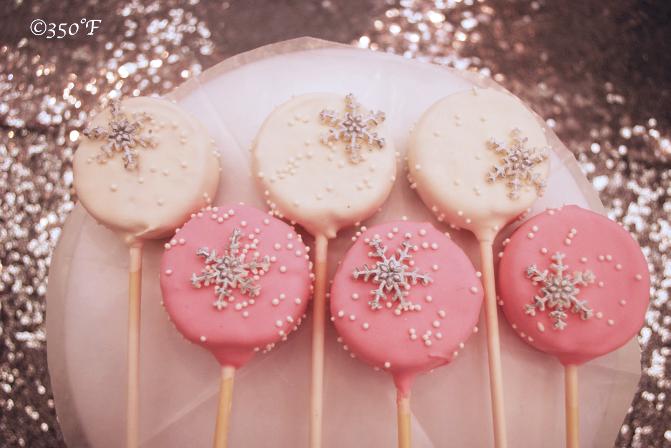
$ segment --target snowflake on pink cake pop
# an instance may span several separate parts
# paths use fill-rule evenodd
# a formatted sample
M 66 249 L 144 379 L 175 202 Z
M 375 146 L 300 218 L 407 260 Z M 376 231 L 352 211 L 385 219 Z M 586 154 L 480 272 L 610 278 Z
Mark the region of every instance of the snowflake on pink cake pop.
M 541 283 L 540 295 L 534 295 L 533 304 L 525 304 L 525 313 L 534 317 L 537 311 L 549 311 L 548 316 L 553 320 L 555 329 L 562 330 L 567 326 L 567 312 L 579 314 L 584 321 L 592 317 L 593 311 L 588 305 L 587 301 L 579 300 L 580 286 L 586 286 L 595 282 L 595 275 L 590 271 L 576 271 L 571 274 L 566 273 L 568 266 L 562 262 L 566 255 L 558 252 L 552 256 L 553 262 L 550 266 L 550 270 L 539 271 L 535 264 L 528 267 L 526 271 L 527 278 L 531 279 L 534 285 Z
M 257 297 L 260 293 L 262 287 L 258 284 L 259 276 L 270 270 L 270 256 L 265 256 L 259 259 L 258 253 L 253 252 L 253 255 L 249 256 L 249 252 L 255 250 L 255 245 L 251 244 L 241 247 L 240 239 L 242 232 L 238 229 L 234 229 L 229 240 L 228 246 L 220 257 L 215 251 L 205 247 L 198 249 L 197 256 L 204 258 L 205 264 L 200 274 L 192 274 L 191 282 L 194 287 L 199 288 L 214 285 L 214 292 L 217 298 L 213 305 L 219 311 L 227 307 L 228 303 L 234 300 L 233 290 L 239 290 L 241 294 L 253 298 Z
M 345 149 L 349 156 L 350 162 L 356 164 L 364 160 L 362 153 L 362 143 L 368 144 L 369 149 L 383 149 L 386 141 L 372 129 L 385 121 L 385 114 L 380 111 L 370 111 L 366 114 L 360 112 L 361 107 L 352 94 L 348 94 L 345 98 L 345 112 L 342 117 L 338 116 L 335 111 L 327 109 L 322 110 L 319 116 L 322 123 L 330 127 L 327 134 L 323 135 L 321 139 L 324 144 L 331 145 L 339 140 L 345 143 Z
M 129 116 L 122 111 L 121 102 L 116 98 L 110 102 L 110 119 L 106 127 L 99 126 L 85 128 L 83 134 L 93 140 L 106 140 L 106 143 L 102 145 L 96 159 L 100 163 L 105 163 L 117 153 L 121 153 L 121 157 L 125 168 L 132 171 L 138 167 L 138 148 L 154 148 L 157 144 L 151 135 L 143 133 L 145 125 L 153 120 L 147 113 L 134 113 Z
M 505 180 L 509 191 L 508 196 L 512 199 L 519 198 L 521 188 L 525 185 L 535 186 L 538 196 L 543 193 L 546 186 L 541 176 L 534 172 L 534 168 L 547 159 L 549 148 L 527 148 L 528 139 L 522 136 L 520 129 L 513 129 L 510 134 L 510 145 L 491 139 L 487 143 L 488 148 L 503 156 L 498 165 L 493 166 L 487 176 L 488 182 L 494 182 L 500 179 Z
M 388 248 L 384 246 L 378 237 L 374 237 L 367 244 L 375 250 L 368 253 L 369 257 L 380 259 L 370 268 L 367 263 L 362 267 L 355 268 L 353 272 L 353 279 L 362 279 L 366 282 L 371 281 L 379 286 L 371 292 L 372 298 L 368 303 L 373 310 L 383 308 L 381 301 L 385 301 L 388 307 L 393 307 L 393 302 L 397 302 L 395 313 L 400 314 L 404 311 L 421 310 L 420 305 L 416 305 L 407 299 L 411 287 L 419 283 L 426 285 L 433 281 L 426 273 L 420 273 L 417 269 L 411 270 L 410 262 L 413 258 L 410 252 L 415 246 L 405 239 L 394 255 L 390 256 L 386 255 Z

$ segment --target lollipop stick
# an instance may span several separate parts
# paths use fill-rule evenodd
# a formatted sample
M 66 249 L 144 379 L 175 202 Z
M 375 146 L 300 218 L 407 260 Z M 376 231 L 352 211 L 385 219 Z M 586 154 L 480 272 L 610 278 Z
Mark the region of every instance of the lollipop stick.
M 487 331 L 488 357 L 490 384 L 490 388 L 495 446 L 497 448 L 506 448 L 507 442 L 505 420 L 500 344 L 495 285 L 493 252 L 492 241 L 480 240 L 480 248 L 485 294 L 485 314 Z
M 565 365 L 565 403 L 566 425 L 566 444 L 567 448 L 579 448 L 579 422 L 578 393 L 578 386 L 577 365 Z
M 219 403 L 216 425 L 215 431 L 214 448 L 226 448 L 228 444 L 229 423 L 232 405 L 232 399 L 234 380 L 235 368 L 231 366 L 223 366 L 220 386 Z
M 328 238 L 318 234 L 315 238 L 315 286 L 313 306 L 313 327 L 312 350 L 312 368 L 310 430 L 310 448 L 320 448 L 322 440 L 323 381 L 324 371 L 324 342 L 325 322 L 327 259 Z
M 398 444 L 398 448 L 411 448 L 411 430 L 410 407 L 410 395 L 402 393 L 401 391 L 397 390 L 397 424 Z
M 141 293 L 142 251 L 142 243 L 135 243 L 130 248 L 129 289 L 128 328 L 128 343 L 127 362 L 128 370 L 127 395 L 126 448 L 136 448 L 139 444 L 138 436 L 139 432 L 139 368 Z

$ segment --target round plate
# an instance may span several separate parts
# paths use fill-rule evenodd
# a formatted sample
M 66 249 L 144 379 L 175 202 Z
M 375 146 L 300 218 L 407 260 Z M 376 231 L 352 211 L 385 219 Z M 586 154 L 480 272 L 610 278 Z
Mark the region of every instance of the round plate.
M 410 127 L 435 100 L 475 85 L 494 85 L 491 81 L 430 64 L 305 38 L 264 47 L 224 61 L 176 90 L 170 96 L 207 126 L 222 152 L 223 173 L 217 203 L 238 202 L 264 207 L 251 175 L 249 147 L 263 120 L 277 106 L 293 95 L 322 91 L 353 93 L 367 108 L 385 110 L 395 147 L 404 153 Z M 48 297 L 48 359 L 59 419 L 69 446 L 119 447 L 124 445 L 128 252 L 118 236 L 97 223 L 77 205 L 66 225 L 52 261 Z M 161 241 L 146 244 L 143 270 L 141 360 L 141 441 L 143 447 L 206 447 L 212 444 L 217 404 L 219 365 L 209 353 L 185 341 L 174 329 L 160 303 L 158 265 L 163 246 Z M 276 447 L 308 446 L 310 319 L 299 331 L 267 355 L 258 355 L 236 374 L 230 444 L 235 447 L 266 447 L 270 439 Z M 451 446 L 476 447 L 492 446 L 485 332 L 481 331 L 469 340 L 456 362 L 417 378 L 412 397 L 414 447 L 418 448 Z M 395 392 L 390 375 L 371 369 L 342 350 L 330 325 L 326 345 L 324 447 L 396 446 Z M 557 360 L 534 350 L 517 337 L 506 322 L 501 322 L 506 408 L 510 446 L 564 447 L 563 372 Z M 639 377 L 639 353 L 634 340 L 628 346 L 580 367 L 581 440 L 584 447 L 611 447 Z M 568 151 L 549 130 L 554 150 L 547 194 L 535 205 L 535 210 L 572 203 L 602 211 L 601 204 Z M 435 222 L 401 174 L 384 209 L 365 224 L 385 222 L 402 218 Z M 330 272 L 350 244 L 354 229 L 345 229 L 330 246 Z M 469 233 L 449 231 L 478 267 L 476 242 Z

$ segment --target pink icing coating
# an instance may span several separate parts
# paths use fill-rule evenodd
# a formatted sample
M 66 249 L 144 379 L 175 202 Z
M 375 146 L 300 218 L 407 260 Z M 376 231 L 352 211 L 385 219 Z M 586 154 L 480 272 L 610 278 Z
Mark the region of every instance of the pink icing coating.
M 297 233 L 287 224 L 252 207 L 237 205 L 231 206 L 209 207 L 194 215 L 175 235 L 167 245 L 162 259 L 160 278 L 164 306 L 176 328 L 186 339 L 209 350 L 222 365 L 241 366 L 250 359 L 255 351 L 269 349 L 297 328 L 305 314 L 311 292 L 310 265 L 307 248 Z M 253 245 L 246 256 L 247 261 L 257 252 L 259 260 L 268 255 L 270 261 L 268 271 L 258 277 L 255 283 L 261 287 L 258 296 L 244 295 L 238 287 L 232 290 L 233 300 L 228 302 L 226 308 L 219 310 L 213 305 L 217 298 L 213 284 L 197 287 L 192 284 L 192 274 L 200 275 L 206 262 L 197 252 L 201 248 L 214 249 L 220 257 L 229 246 L 229 240 L 235 229 L 241 230 L 240 246 Z
M 533 347 L 558 357 L 563 364 L 580 364 L 615 350 L 631 339 L 641 328 L 649 300 L 649 275 L 646 261 L 639 246 L 629 233 L 616 223 L 594 212 L 573 205 L 545 211 L 529 220 L 517 229 L 506 246 L 498 270 L 498 292 L 503 302 L 502 307 L 506 317 L 518 334 Z M 535 285 L 527 276 L 527 268 L 535 264 L 540 272 L 547 270 L 550 275 L 557 270 L 551 268 L 552 256 L 558 252 L 565 255 L 561 262 L 566 267 L 563 276 L 575 279 L 575 272 L 589 271 L 595 275 L 593 281 L 578 285 L 578 300 L 587 302 L 586 306 L 592 310 L 592 316 L 585 319 L 583 313 L 566 310 L 565 327 L 562 331 L 554 327 L 557 321 L 548 314 L 557 308 L 541 310 L 535 308 L 535 317 L 526 313 L 525 306 L 533 304 L 534 296 L 546 296 L 541 291 L 544 281 Z
M 348 251 L 335 276 L 331 292 L 331 318 L 343 341 L 354 354 L 373 366 L 389 371 L 393 375 L 396 386 L 404 394 L 408 394 L 415 375 L 448 363 L 454 359 L 462 345 L 473 332 L 477 323 L 483 297 L 483 287 L 470 261 L 461 249 L 447 237 L 428 223 L 408 222 L 403 221 L 384 224 L 367 230 Z M 380 259 L 369 256 L 376 251 L 368 244 L 376 234 L 386 248 L 386 257 L 395 256 L 403 241 L 409 241 L 417 250 L 409 249 L 412 259 L 405 262 L 411 269 L 430 276 L 431 282 L 425 285 L 421 281 L 411 286 L 406 299 L 422 309 L 405 311 L 398 315 L 394 312 L 399 301 L 389 302 L 393 305 L 390 309 L 381 300 L 382 309 L 372 309 L 368 302 L 372 299 L 371 291 L 379 286 L 371 280 L 354 279 L 353 271 L 364 266 L 374 267 Z M 423 338 L 428 334 L 429 344 Z M 390 300 L 394 294 L 388 293 Z

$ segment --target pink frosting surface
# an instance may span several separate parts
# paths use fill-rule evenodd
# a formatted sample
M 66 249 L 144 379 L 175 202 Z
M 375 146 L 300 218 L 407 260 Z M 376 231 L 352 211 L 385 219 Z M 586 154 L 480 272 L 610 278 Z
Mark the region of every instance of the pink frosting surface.
M 483 289 L 477 274 L 466 254 L 446 236 L 427 223 L 401 221 L 376 226 L 364 232 L 347 253 L 336 273 L 331 291 L 331 319 L 348 350 L 374 367 L 390 371 L 398 388 L 402 393 L 408 393 L 415 375 L 448 363 L 456 357 L 463 344 L 473 332 L 477 323 L 483 297 Z M 374 309 L 369 302 L 374 298 L 372 291 L 380 287 L 372 274 L 366 282 L 364 275 L 354 276 L 355 269 L 376 268 L 376 263 L 384 261 L 370 244 L 378 236 L 386 259 L 394 258 L 407 267 L 407 271 L 429 276 L 430 282 L 426 285 L 420 278 L 415 285 L 410 280 L 406 298 L 414 309 L 396 311 L 400 302 L 394 299 L 393 289 L 385 291 L 386 299 L 380 300 L 381 308 Z M 410 242 L 409 258 L 399 257 L 403 242 Z
M 617 349 L 637 334 L 643 323 L 649 300 L 649 275 L 646 261 L 639 246 L 629 233 L 616 223 L 594 212 L 572 205 L 546 211 L 529 220 L 517 229 L 506 246 L 498 270 L 498 290 L 505 315 L 515 331 L 528 343 L 540 350 L 556 356 L 564 364 L 580 364 Z M 572 306 L 552 305 L 552 288 L 562 282 L 558 277 L 558 271 L 562 271 L 564 296 Z M 536 285 L 527 270 L 534 265 L 541 274 L 547 270 L 544 280 L 537 278 Z M 533 306 L 537 296 L 544 302 L 543 309 Z M 565 318 L 558 318 L 554 311 L 565 312 Z M 560 262 L 553 258 L 557 253 L 562 254 Z M 571 297 L 581 304 L 577 307 Z M 547 292 L 541 291 L 548 284 Z
M 161 265 L 160 280 L 164 306 L 176 328 L 186 339 L 209 350 L 222 365 L 241 366 L 257 351 L 267 350 L 297 328 L 304 316 L 311 293 L 310 263 L 307 248 L 293 228 L 281 221 L 251 207 L 236 205 L 230 206 L 209 207 L 196 214 L 180 229 L 166 246 Z M 205 255 L 196 254 L 201 249 L 214 250 L 219 258 L 228 250 L 231 255 L 230 239 L 236 229 L 240 231 L 238 257 L 248 264 L 241 277 L 251 281 L 250 287 L 258 289 L 258 294 L 244 292 L 240 283 L 226 289 L 231 293 L 224 297 L 225 307 L 219 309 L 214 305 L 218 298 L 213 280 L 208 286 L 201 280 L 200 287 L 194 286 L 192 277 L 202 275 L 206 262 Z M 260 263 L 267 262 L 267 272 L 258 268 L 256 278 L 249 263 L 255 260 Z

